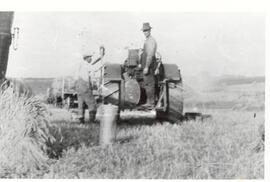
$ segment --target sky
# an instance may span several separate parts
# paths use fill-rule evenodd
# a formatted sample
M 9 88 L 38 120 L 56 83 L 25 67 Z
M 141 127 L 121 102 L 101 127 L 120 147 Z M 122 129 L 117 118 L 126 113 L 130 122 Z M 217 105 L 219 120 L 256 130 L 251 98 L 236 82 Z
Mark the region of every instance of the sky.
M 265 72 L 265 19 L 262 14 L 240 13 L 192 13 L 164 12 L 160 13 L 154 12 L 15 12 L 13 26 L 20 28 L 18 43 L 18 50 L 14 51 L 11 47 L 7 73 L 7 77 L 57 77 L 71 75 L 75 72 L 74 67 L 81 59 L 84 52 L 88 50 L 98 52 L 98 45 L 104 45 L 106 49 L 106 61 L 116 63 L 122 63 L 127 57 L 127 48 L 143 48 L 144 36 L 140 29 L 143 22 L 149 22 L 153 28 L 151 33 L 158 43 L 158 51 L 162 56 L 163 62 L 177 64 L 184 76 L 212 75 L 210 76 L 231 75 L 256 76 L 264 76 Z

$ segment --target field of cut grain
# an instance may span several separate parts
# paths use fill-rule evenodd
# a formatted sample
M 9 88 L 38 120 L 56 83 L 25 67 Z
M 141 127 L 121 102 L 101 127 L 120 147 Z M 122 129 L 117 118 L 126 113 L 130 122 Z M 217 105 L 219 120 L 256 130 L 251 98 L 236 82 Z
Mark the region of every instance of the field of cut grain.
M 49 158 L 47 154 L 48 147 L 47 143 L 50 143 L 54 141 L 54 137 L 50 131 L 48 120 L 48 113 L 44 104 L 34 97 L 27 97 L 17 95 L 12 88 L 9 88 L 0 94 L 0 149 L 1 153 L 0 158 L 0 178 L 13 177 L 22 177 L 36 175 L 44 169 L 48 168 L 49 162 Z
M 185 108 L 193 108 L 208 109 L 206 108 L 217 109 L 242 110 L 257 111 L 265 110 L 264 109 L 265 92 L 264 94 L 265 83 L 250 83 L 246 84 L 226 85 L 216 85 L 208 88 L 204 90 L 189 89 L 185 91 Z
M 264 107 L 233 107 L 235 104 L 230 105 L 232 107 L 218 108 L 211 108 L 209 104 L 202 107 L 197 103 L 207 103 L 211 101 L 217 105 L 222 101 L 230 101 L 234 100 L 236 104 L 242 103 L 246 106 L 255 102 L 250 102 L 246 103 L 247 98 L 252 101 L 257 99 L 256 105 L 264 105 L 264 86 L 255 86 L 253 90 L 249 90 L 255 85 L 244 85 L 247 87 L 237 86 L 230 86 L 215 91 L 215 96 L 211 97 L 212 92 L 208 92 L 200 93 L 205 97 L 197 97 L 197 101 L 192 96 L 185 97 L 187 110 L 196 108 L 208 114 L 212 114 L 212 118 L 204 121 L 190 121 L 177 125 L 166 122 L 162 123 L 154 123 L 151 125 L 135 125 L 119 124 L 117 131 L 117 140 L 115 144 L 107 147 L 102 147 L 98 145 L 99 130 L 99 124 L 80 125 L 78 122 L 72 120 L 72 115 L 68 111 L 47 106 L 47 110 L 51 112 L 47 118 L 50 124 L 50 130 L 55 139 L 54 142 L 46 143 L 48 148 L 47 153 L 48 159 L 46 167 L 16 175 L 7 175 L 2 177 L 15 176 L 33 178 L 85 178 L 158 179 L 264 179 L 264 141 L 262 138 L 264 131 Z M 193 99 L 196 101 L 194 105 L 189 105 Z M 219 99 L 223 94 L 225 99 Z M 239 101 L 234 99 L 240 97 Z M 226 95 L 227 91 L 230 95 Z
M 263 178 L 264 170 L 264 158 L 263 145 L 259 129 L 264 121 L 263 111 L 258 113 L 255 119 L 252 112 L 226 111 L 222 112 L 212 111 L 214 119 L 203 122 L 197 121 L 191 121 L 178 125 L 168 123 L 139 126 L 134 126 L 120 125 L 118 129 L 117 139 L 117 143 L 109 147 L 102 147 L 98 146 L 98 135 L 99 125 L 95 124 L 84 126 L 74 123 L 58 122 L 63 134 L 62 142 L 55 146 L 60 154 L 62 152 L 61 157 L 52 164 L 47 173 L 42 177 L 47 178 L 119 178 L 176 179 L 259 179 Z

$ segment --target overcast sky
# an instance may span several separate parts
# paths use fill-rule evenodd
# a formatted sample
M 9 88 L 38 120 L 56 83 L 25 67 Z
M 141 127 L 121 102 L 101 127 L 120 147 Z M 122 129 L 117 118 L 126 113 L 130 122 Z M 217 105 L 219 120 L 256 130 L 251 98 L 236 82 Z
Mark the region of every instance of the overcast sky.
M 180 68 L 184 76 L 205 74 L 214 75 L 228 75 L 226 74 L 253 76 L 264 76 L 265 67 L 265 37 L 264 16 L 260 14 L 226 13 L 171 13 L 107 12 L 69 12 L 63 13 L 50 12 L 42 13 L 34 12 L 28 13 L 16 12 L 13 25 L 20 27 L 19 42 L 19 47 L 17 51 L 11 50 L 9 60 L 7 76 L 14 77 L 55 77 L 73 74 L 74 65 L 81 59 L 81 55 L 85 50 L 92 49 L 96 51 L 99 45 L 103 44 L 106 49 L 106 60 L 112 62 L 117 62 L 121 63 L 127 56 L 127 48 L 142 48 L 144 39 L 143 33 L 140 31 L 143 22 L 149 22 L 153 28 L 152 33 L 158 44 L 158 51 L 162 54 L 163 62 L 176 63 Z

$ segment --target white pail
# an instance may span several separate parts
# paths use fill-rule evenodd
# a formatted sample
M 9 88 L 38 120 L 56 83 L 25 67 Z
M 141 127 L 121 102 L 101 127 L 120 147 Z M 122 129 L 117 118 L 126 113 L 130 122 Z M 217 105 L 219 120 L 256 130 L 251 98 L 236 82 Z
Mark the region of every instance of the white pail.
M 118 106 L 117 106 L 109 104 L 108 105 L 104 105 L 100 106 L 101 112 L 102 112 L 100 116 L 100 129 L 99 144 L 102 145 L 106 145 L 114 143 L 116 138 L 116 128 L 118 116 Z

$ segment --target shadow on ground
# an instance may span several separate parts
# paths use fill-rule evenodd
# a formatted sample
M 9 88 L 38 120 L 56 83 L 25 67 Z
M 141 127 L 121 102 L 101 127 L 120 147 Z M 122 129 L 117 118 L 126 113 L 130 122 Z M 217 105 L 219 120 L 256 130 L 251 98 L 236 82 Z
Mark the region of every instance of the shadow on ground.
M 47 148 L 48 146 L 47 152 L 48 156 L 53 159 L 58 159 L 62 157 L 65 150 L 72 148 L 76 150 L 83 146 L 90 147 L 99 145 L 99 136 L 100 128 L 99 123 L 81 124 L 77 121 L 73 121 L 68 114 L 70 113 L 65 113 L 61 110 L 54 111 L 54 116 L 50 123 L 50 132 L 54 137 L 56 141 L 51 141 L 47 142 Z M 150 126 L 152 125 L 165 123 L 160 121 L 154 120 L 143 120 L 142 119 L 138 120 L 120 121 L 117 124 L 117 131 L 124 129 L 134 128 L 140 129 L 140 127 Z M 121 144 L 128 143 L 137 139 L 137 137 L 131 136 L 126 137 L 118 136 L 115 142 Z
M 87 147 L 97 146 L 99 143 L 99 133 L 100 127 L 99 123 L 83 124 L 78 123 L 80 122 L 75 122 L 63 120 L 61 121 L 57 120 L 52 122 L 50 128 L 51 132 L 55 139 L 55 141 L 47 142 L 48 150 L 47 148 L 47 153 L 50 158 L 57 159 L 61 158 L 65 150 L 72 148 L 77 150 L 83 145 Z M 144 125 L 136 123 L 130 124 L 132 123 L 117 123 L 117 130 L 126 129 L 134 127 L 141 127 Z M 136 137 L 118 137 L 115 142 L 120 144 L 127 143 L 131 141 L 136 139 Z M 148 123 L 148 125 L 152 125 L 154 123 Z
M 52 127 L 50 128 L 51 132 L 55 138 L 55 142 L 49 142 L 47 143 L 48 149 L 48 156 L 51 158 L 55 158 L 57 159 L 61 157 L 64 151 L 70 148 L 74 148 L 76 150 L 82 146 L 83 145 L 87 146 L 91 146 L 98 145 L 99 129 L 99 124 L 94 123 L 92 124 L 86 124 L 82 125 L 77 122 L 59 121 L 55 122 L 52 122 L 51 125 Z

